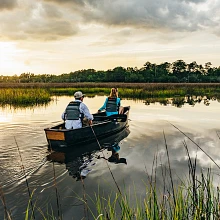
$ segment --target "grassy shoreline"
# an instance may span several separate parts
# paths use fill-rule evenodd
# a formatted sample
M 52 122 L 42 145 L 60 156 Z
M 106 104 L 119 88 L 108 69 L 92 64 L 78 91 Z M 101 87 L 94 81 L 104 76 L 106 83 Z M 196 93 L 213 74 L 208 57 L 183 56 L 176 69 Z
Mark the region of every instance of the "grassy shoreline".
M 76 90 L 81 90 L 89 96 L 92 97 L 96 95 L 108 95 L 111 87 L 117 87 L 119 91 L 119 96 L 122 98 L 145 99 L 147 103 L 158 100 L 162 100 L 162 103 L 167 103 L 166 99 L 176 97 L 186 97 L 199 96 L 204 97 L 204 96 L 208 99 L 214 98 L 215 99 L 220 99 L 220 83 L 216 83 L 210 84 L 211 83 L 202 84 L 194 83 L 196 84 L 187 83 L 183 84 L 165 83 L 53 83 L 55 84 L 47 83 L 32 83 L 24 84 L 0 84 L 0 104 L 3 105 L 7 104 L 11 105 L 24 106 L 43 104 L 47 104 L 52 100 L 50 96 L 59 96 L 66 95 L 73 96 Z
M 220 87 L 220 83 L 121 83 L 113 82 L 103 83 L 86 83 L 82 82 L 80 83 L 0 83 L 0 88 L 103 88 L 101 87 L 108 88 L 116 87 L 125 88 L 137 88 L 148 89 L 150 90 L 155 88 L 159 89 L 176 88 L 192 88 L 196 86 L 198 88 L 206 88 L 210 87 L 214 88 L 218 88 Z

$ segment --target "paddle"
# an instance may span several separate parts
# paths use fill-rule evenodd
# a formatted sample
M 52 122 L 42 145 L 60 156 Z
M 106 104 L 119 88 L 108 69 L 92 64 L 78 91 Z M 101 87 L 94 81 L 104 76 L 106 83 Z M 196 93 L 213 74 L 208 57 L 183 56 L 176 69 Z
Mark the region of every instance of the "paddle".
M 117 122 L 125 122 L 127 119 L 127 115 L 120 114 L 117 114 L 109 116 L 104 116 L 94 115 L 94 121 L 100 121 L 109 120 Z

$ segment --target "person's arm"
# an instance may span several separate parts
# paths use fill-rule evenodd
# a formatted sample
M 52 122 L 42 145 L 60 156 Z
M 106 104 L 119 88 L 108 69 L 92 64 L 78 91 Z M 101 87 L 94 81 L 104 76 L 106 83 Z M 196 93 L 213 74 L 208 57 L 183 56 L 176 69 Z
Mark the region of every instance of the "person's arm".
M 82 112 L 86 118 L 91 122 L 88 123 L 92 123 L 93 117 L 92 113 L 91 115 L 90 112 L 87 106 L 83 103 L 81 103 L 80 106 L 81 111 L 79 112 Z
M 65 118 L 66 112 L 64 111 L 61 116 L 62 120 L 66 121 L 65 120 Z
M 121 102 L 120 98 L 117 98 L 117 104 L 119 108 L 121 106 Z
M 107 102 L 108 98 L 107 97 L 103 105 L 98 111 L 102 111 L 102 110 L 106 109 Z

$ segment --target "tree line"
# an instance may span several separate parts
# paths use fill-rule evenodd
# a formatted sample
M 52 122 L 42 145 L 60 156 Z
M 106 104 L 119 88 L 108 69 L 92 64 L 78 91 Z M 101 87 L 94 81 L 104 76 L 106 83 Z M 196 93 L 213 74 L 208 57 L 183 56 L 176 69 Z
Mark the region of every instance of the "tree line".
M 85 82 L 114 82 L 143 83 L 220 83 L 220 67 L 212 67 L 211 62 L 206 62 L 204 66 L 199 64 L 195 61 L 188 64 L 182 60 L 178 60 L 172 63 L 166 62 L 159 64 L 152 63 L 148 61 L 140 69 L 131 67 L 124 68 L 120 66 L 106 71 L 97 71 L 93 69 L 85 69 L 59 75 L 49 74 L 41 74 L 37 75 L 33 73 L 23 73 L 19 76 L 16 75 L 12 76 L 0 76 L 0 82 L 3 83 L 57 83 Z

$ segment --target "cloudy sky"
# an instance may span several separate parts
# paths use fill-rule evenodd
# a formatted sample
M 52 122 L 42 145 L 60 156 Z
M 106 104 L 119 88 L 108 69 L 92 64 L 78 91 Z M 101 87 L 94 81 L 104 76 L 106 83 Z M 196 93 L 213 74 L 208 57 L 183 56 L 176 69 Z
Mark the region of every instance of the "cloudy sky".
M 172 62 L 181 59 L 188 63 L 194 61 L 203 65 L 209 61 L 216 67 L 220 66 L 220 0 L 0 0 L 0 75 L 19 75 L 24 72 L 30 72 L 36 74 L 60 74 L 83 69 L 93 68 L 97 70 L 103 70 L 112 69 L 117 66 L 141 68 L 147 61 L 158 64 L 165 62 Z

